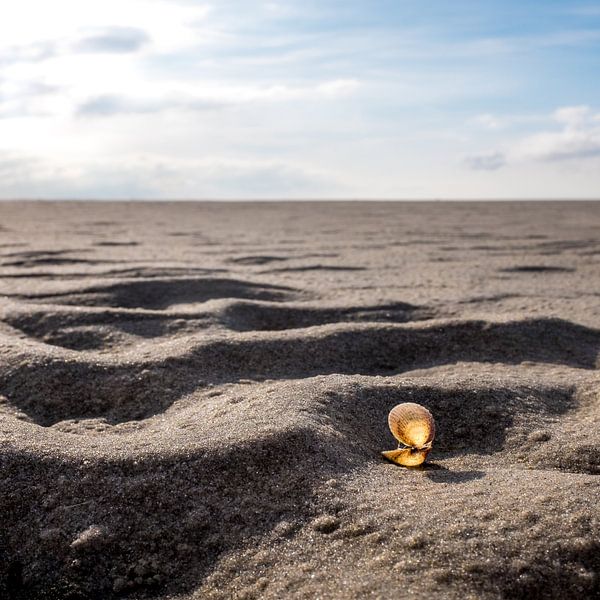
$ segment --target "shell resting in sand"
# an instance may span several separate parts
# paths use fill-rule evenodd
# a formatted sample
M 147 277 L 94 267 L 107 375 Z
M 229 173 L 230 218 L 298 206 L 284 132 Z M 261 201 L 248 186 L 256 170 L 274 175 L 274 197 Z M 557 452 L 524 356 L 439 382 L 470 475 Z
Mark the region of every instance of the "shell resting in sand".
M 394 463 L 404 466 L 418 466 L 424 462 L 432 446 L 435 434 L 435 424 L 432 414 L 424 407 L 415 403 L 403 403 L 394 407 L 390 412 L 388 418 L 388 423 L 392 433 L 399 443 L 405 446 L 394 450 L 381 452 L 383 456 Z

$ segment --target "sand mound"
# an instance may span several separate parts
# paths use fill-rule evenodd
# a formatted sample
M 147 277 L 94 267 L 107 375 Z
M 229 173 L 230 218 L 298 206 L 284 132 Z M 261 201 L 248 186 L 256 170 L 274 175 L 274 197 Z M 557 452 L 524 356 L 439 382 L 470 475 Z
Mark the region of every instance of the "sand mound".
M 598 204 L 479 205 L 329 204 L 306 205 L 116 204 L 0 204 L 3 227 L 0 252 L 0 406 L 0 595 L 12 599 L 199 598 L 391 598 L 589 598 L 600 595 L 600 440 L 597 425 L 600 414 L 600 310 L 595 289 L 600 269 L 593 232 L 600 219 Z M 385 423 L 389 410 L 401 400 L 425 404 L 435 416 L 438 434 L 428 463 L 420 469 L 403 469 L 382 460 L 380 452 L 396 445 Z

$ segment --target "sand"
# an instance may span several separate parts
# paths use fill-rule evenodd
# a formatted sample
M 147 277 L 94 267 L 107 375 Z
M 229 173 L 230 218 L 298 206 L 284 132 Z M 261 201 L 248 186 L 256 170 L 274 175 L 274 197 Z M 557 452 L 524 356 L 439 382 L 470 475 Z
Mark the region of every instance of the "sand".
M 0 597 L 12 599 L 83 599 L 376 598 L 600 598 L 600 203 L 0 203 Z M 402 401 L 420 402 L 434 413 L 438 434 L 426 465 L 408 470 L 385 461 L 379 452 L 396 447 L 387 425 L 388 410 Z

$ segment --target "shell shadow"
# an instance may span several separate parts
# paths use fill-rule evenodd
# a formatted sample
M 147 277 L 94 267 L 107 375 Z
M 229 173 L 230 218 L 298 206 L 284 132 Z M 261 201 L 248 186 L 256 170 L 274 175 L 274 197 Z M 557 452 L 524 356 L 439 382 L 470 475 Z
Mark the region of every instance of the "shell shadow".
M 460 484 L 484 478 L 487 474 L 483 471 L 477 470 L 452 470 L 435 463 L 426 464 L 421 468 L 425 473 L 426 477 L 435 483 L 452 484 Z

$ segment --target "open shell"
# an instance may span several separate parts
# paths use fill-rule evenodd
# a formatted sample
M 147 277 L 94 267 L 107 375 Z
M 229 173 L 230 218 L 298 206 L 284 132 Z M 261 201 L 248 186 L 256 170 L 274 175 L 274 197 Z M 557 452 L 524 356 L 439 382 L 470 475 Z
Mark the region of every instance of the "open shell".
M 405 466 L 418 466 L 424 462 L 431 448 L 435 435 L 435 424 L 432 414 L 424 407 L 415 403 L 403 403 L 394 407 L 389 414 L 388 421 L 391 432 L 398 441 L 406 447 L 395 450 L 383 452 L 383 456 L 395 463 Z

